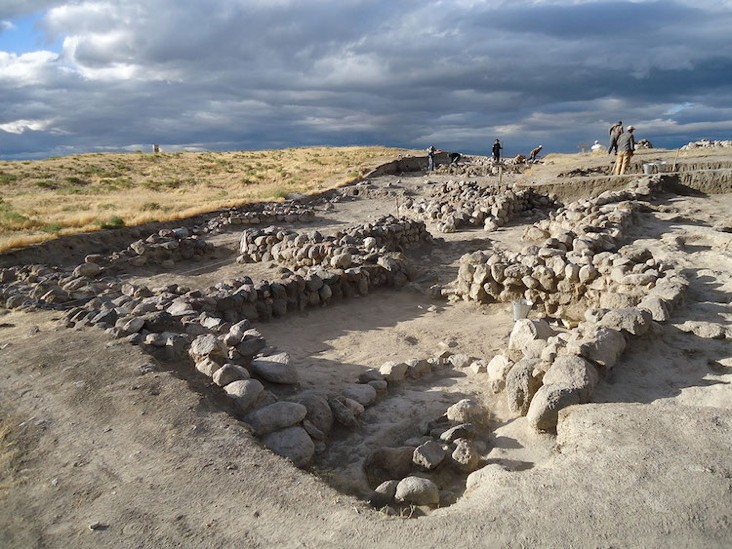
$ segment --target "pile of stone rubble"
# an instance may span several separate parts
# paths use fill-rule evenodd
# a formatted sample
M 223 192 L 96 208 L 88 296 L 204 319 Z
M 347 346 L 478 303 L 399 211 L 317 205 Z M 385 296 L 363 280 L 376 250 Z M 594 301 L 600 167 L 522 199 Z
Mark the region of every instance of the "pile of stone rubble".
M 449 181 L 433 189 L 428 197 L 420 199 L 409 199 L 400 205 L 400 213 L 413 215 L 436 224 L 441 232 L 454 232 L 463 227 L 476 227 L 483 226 L 485 230 L 491 231 L 507 223 L 518 215 L 541 215 L 547 208 L 556 207 L 555 201 L 550 197 L 537 194 L 531 189 L 518 190 L 495 186 L 484 186 L 472 181 Z
M 104 256 L 96 254 L 88 257 L 85 265 L 79 268 L 88 275 L 98 274 L 92 272 L 94 264 L 108 269 L 125 270 L 130 267 L 158 266 L 164 269 L 172 269 L 176 263 L 189 260 L 202 260 L 213 250 L 213 246 L 193 231 L 184 227 L 172 229 L 163 229 L 144 239 L 137 240 L 128 246 L 125 250 Z
M 240 242 L 240 262 L 274 261 L 296 268 L 320 265 L 325 267 L 344 269 L 354 265 L 362 265 L 376 262 L 389 251 L 400 251 L 419 242 L 430 242 L 432 238 L 422 222 L 396 217 L 389 215 L 370 223 L 351 227 L 332 236 L 324 236 L 318 231 L 303 233 L 278 227 L 244 230 Z
M 269 225 L 279 223 L 305 223 L 313 221 L 315 217 L 314 209 L 309 205 L 289 201 L 284 203 L 268 202 L 251 204 L 226 211 L 209 220 L 205 226 L 206 232 L 217 233 L 243 225 Z
M 638 180 L 624 191 L 607 191 L 596 197 L 576 201 L 551 213 L 548 219 L 537 222 L 525 230 L 524 239 L 540 243 L 530 245 L 516 253 L 501 251 L 481 251 L 466 255 L 461 260 L 458 278 L 443 290 L 443 295 L 486 303 L 497 301 L 506 302 L 524 298 L 542 306 L 546 313 L 568 319 L 572 318 L 572 309 L 595 307 L 620 307 L 636 305 L 660 281 L 673 279 L 675 271 L 661 261 L 654 259 L 650 251 L 631 245 L 620 248 L 626 229 L 637 213 L 646 206 L 639 200 L 648 196 L 661 184 L 657 176 Z
M 681 147 L 680 150 L 686 150 L 702 148 L 727 148 L 732 147 L 732 140 L 714 140 L 703 139 L 693 142 L 689 142 L 688 144 Z

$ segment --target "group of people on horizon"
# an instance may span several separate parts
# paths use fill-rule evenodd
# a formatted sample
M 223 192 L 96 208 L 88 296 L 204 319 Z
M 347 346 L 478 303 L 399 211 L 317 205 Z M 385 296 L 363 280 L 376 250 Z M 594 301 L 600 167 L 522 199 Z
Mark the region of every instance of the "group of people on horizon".
M 621 120 L 610 127 L 609 131 L 610 141 L 607 154 L 615 153 L 617 157 L 613 169 L 613 175 L 623 175 L 629 166 L 635 150 L 634 126 L 630 125 L 625 129 Z M 494 164 L 500 164 L 503 147 L 499 139 L 495 139 L 491 151 L 491 156 Z M 435 171 L 435 155 L 442 151 L 431 145 L 427 150 L 428 154 L 428 171 Z M 540 145 L 531 150 L 526 161 L 530 163 L 536 162 L 537 158 L 544 146 Z M 456 165 L 463 156 L 459 153 L 449 153 L 450 165 Z M 603 148 L 597 139 L 591 148 L 592 152 L 598 152 Z
M 444 152 L 432 145 L 426 149 L 428 160 L 427 172 L 431 172 L 434 171 L 436 166 L 435 157 L 438 153 Z M 501 152 L 503 147 L 499 139 L 495 139 L 491 151 L 491 157 L 494 164 L 500 164 L 501 160 Z M 543 145 L 539 145 L 530 151 L 527 161 L 530 163 L 536 162 L 539 154 L 543 149 Z M 448 155 L 450 166 L 456 166 L 463 156 L 461 153 L 453 152 Z

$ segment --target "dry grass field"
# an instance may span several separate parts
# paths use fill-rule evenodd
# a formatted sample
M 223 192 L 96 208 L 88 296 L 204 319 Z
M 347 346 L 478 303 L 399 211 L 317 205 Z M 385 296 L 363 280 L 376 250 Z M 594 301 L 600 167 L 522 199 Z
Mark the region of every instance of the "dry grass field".
M 404 154 L 419 154 L 414 151 L 380 147 L 313 147 L 264 151 L 97 154 L 90 154 L 51 158 L 38 161 L 0 161 L 0 251 L 24 246 L 54 238 L 58 235 L 182 218 L 257 201 L 280 200 L 297 193 L 308 194 L 339 186 L 362 176 L 377 166 Z

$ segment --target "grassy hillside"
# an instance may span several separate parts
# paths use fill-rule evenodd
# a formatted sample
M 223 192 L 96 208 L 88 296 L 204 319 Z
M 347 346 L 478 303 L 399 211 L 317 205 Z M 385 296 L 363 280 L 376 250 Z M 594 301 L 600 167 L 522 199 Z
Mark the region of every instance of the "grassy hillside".
M 257 201 L 281 200 L 293 193 L 309 194 L 338 186 L 358 178 L 377 166 L 394 159 L 400 154 L 420 154 L 419 152 L 379 147 L 314 147 L 281 150 L 190 153 L 164 153 L 90 154 L 51 158 L 38 161 L 0 161 L 0 251 L 47 240 L 61 234 L 91 231 L 96 229 L 178 219 Z

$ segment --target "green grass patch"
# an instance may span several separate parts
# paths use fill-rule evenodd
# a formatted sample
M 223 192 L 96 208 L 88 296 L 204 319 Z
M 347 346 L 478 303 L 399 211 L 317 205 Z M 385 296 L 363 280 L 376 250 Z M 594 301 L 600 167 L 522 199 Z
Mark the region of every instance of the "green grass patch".
M 287 199 L 288 193 L 283 189 L 278 189 L 273 192 L 272 197 L 275 199 Z
M 34 228 L 39 226 L 38 222 L 14 210 L 12 206 L 0 198 L 0 227 L 10 230 L 17 230 Z
M 14 174 L 0 173 L 0 184 L 4 185 L 7 184 L 17 181 L 18 177 Z
M 144 188 L 155 191 L 162 191 L 181 188 L 180 187 L 185 183 L 178 179 L 170 179 L 166 180 L 159 181 L 153 180 L 146 180 L 140 185 Z
M 99 220 L 99 226 L 103 229 L 115 229 L 120 228 L 125 226 L 125 222 L 121 217 L 117 216 L 113 216 L 105 221 Z
M 61 224 L 57 223 L 51 223 L 41 227 L 41 231 L 52 234 L 56 234 L 60 232 L 61 231 L 63 227 Z

